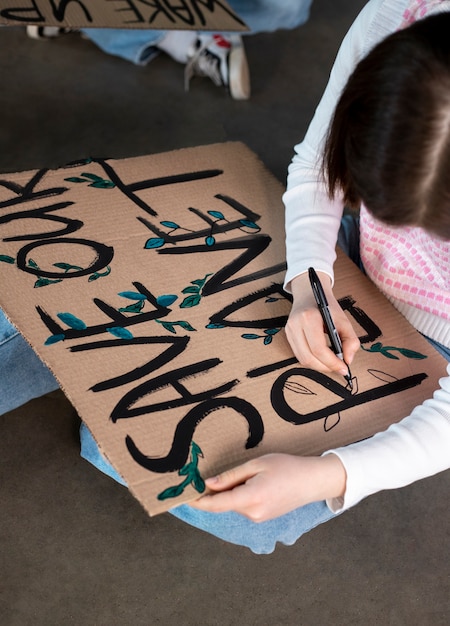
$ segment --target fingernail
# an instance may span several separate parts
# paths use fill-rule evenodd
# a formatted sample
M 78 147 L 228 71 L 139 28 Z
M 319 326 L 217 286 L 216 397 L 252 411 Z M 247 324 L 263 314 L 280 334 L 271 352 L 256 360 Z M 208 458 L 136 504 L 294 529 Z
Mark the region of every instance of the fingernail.
M 212 485 L 218 482 L 219 481 L 219 477 L 217 476 L 213 476 L 211 477 L 206 479 L 205 481 L 206 485 Z

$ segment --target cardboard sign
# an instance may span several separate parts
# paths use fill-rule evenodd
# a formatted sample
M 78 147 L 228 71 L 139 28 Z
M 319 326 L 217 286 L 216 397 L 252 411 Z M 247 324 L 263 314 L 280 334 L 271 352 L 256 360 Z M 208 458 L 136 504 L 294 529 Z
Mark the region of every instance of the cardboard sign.
M 224 0 L 183 0 L 175 2 L 167 0 L 0 0 L 0 24 L 12 26 L 22 26 L 30 24 L 41 26 L 52 26 L 70 28 L 133 28 L 166 30 L 170 29 L 183 30 L 240 31 L 247 31 L 248 27 Z
M 282 286 L 285 269 L 283 188 L 250 150 L 240 143 L 226 143 L 125 160 L 88 160 L 61 168 L 0 176 L 0 305 L 55 375 L 104 453 L 151 515 L 197 497 L 203 491 L 205 478 L 248 459 L 272 451 L 313 454 L 369 436 L 408 415 L 412 408 L 431 395 L 447 364 L 342 253 L 336 263 L 336 292 L 363 345 L 352 366 L 353 392 L 342 376 L 326 375 L 301 367 L 291 352 L 283 330 L 291 304 Z

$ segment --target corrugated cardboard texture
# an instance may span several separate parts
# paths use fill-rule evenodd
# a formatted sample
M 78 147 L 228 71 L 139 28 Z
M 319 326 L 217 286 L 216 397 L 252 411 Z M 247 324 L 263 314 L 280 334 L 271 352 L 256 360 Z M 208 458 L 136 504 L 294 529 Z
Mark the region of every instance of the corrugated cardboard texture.
M 406 416 L 413 407 L 432 394 L 447 364 L 342 253 L 336 262 L 336 293 L 361 338 L 362 348 L 352 367 L 355 388 L 352 393 L 341 376 L 327 376 L 301 367 L 292 355 L 283 328 L 291 305 L 281 286 L 285 270 L 283 188 L 248 148 L 238 143 L 226 143 L 119 161 L 89 160 L 52 171 L 36 171 L 0 176 L 0 305 L 53 372 L 106 455 L 150 515 L 196 497 L 203 487 L 203 478 L 255 456 L 272 451 L 312 454 L 369 436 Z
M 31 24 L 39 26 L 52 26 L 72 28 L 123 28 L 197 30 L 230 31 L 244 31 L 249 30 L 246 25 L 224 0 L 184 0 L 180 2 L 170 2 L 164 0 L 5 0 L 0 0 L 0 24 L 17 26 Z

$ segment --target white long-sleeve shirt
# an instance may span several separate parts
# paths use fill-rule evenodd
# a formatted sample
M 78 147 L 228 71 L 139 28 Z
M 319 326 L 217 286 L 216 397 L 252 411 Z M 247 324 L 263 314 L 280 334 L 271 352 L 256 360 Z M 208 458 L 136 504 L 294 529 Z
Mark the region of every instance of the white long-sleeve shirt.
M 333 279 L 333 267 L 337 235 L 343 211 L 342 199 L 337 197 L 331 202 L 320 174 L 320 165 L 323 143 L 337 100 L 356 64 L 380 41 L 393 32 L 427 15 L 450 10 L 450 1 L 432 0 L 370 0 L 357 18 L 343 41 L 330 75 L 330 80 L 303 141 L 295 147 L 296 154 L 289 168 L 286 192 L 283 197 L 286 209 L 287 271 L 285 285 L 289 291 L 290 281 L 311 266 L 326 273 Z M 334 512 L 349 508 L 367 496 L 381 490 L 401 487 L 450 467 L 450 364 L 447 377 L 441 379 L 440 386 L 433 397 L 414 409 L 412 413 L 385 431 L 367 440 L 331 451 L 339 456 L 347 472 L 347 486 L 344 498 L 327 503 Z M 432 328 L 427 334 L 448 346 L 450 341 L 450 320 L 420 310 L 408 303 L 399 302 L 384 290 L 391 301 L 422 332 Z

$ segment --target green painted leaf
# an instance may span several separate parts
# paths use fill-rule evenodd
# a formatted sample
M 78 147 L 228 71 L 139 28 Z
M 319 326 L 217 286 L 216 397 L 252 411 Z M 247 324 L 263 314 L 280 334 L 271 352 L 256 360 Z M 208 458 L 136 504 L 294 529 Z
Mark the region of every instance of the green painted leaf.
M 161 247 L 165 244 L 165 240 L 162 238 L 151 238 L 146 241 L 146 242 L 144 246 L 145 249 L 153 249 Z
M 182 293 L 191 293 L 198 294 L 200 291 L 200 287 L 198 286 L 191 285 L 189 286 L 188 286 L 182 290 Z
M 176 223 L 171 221 L 160 221 L 161 225 L 167 227 L 167 228 L 178 229 L 179 227 L 180 226 Z
M 80 319 L 68 312 L 58 313 L 57 316 L 61 321 L 71 328 L 75 330 L 83 330 L 87 328 L 86 324 Z
M 190 475 L 193 470 L 195 471 L 195 466 L 191 463 L 187 463 L 189 464 L 185 464 L 182 468 L 179 469 L 178 474 L 181 476 L 185 476 Z
M 84 176 L 84 177 L 94 181 L 101 181 L 102 179 L 102 177 L 98 176 L 98 175 L 86 172 L 84 172 L 80 175 Z
M 87 186 L 97 188 L 104 189 L 108 189 L 113 188 L 117 185 L 113 182 L 109 180 L 105 179 L 103 180 L 99 180 L 92 183 Z
M 211 323 L 206 326 L 207 329 L 221 329 L 226 327 L 222 324 L 217 324 Z
M 115 326 L 117 327 L 110 327 L 106 329 L 108 332 L 117 337 L 121 339 L 132 339 L 133 337 L 132 333 L 127 329 L 119 326 Z
M 197 285 L 201 288 L 204 286 L 208 278 L 208 277 L 212 275 L 212 273 L 208 273 L 204 278 L 200 279 L 196 279 L 191 281 L 191 283 Z
M 164 490 L 164 491 L 157 495 L 157 499 L 160 500 L 165 500 L 170 498 L 174 498 L 182 494 L 184 490 L 184 484 L 181 484 L 181 485 L 170 487 Z
M 89 276 L 88 281 L 91 282 L 100 278 L 108 275 L 111 273 L 111 269 L 108 265 L 105 271 L 106 272 L 96 272 L 93 274 Z
M 185 298 L 180 305 L 180 308 L 191 308 L 198 305 L 199 304 L 201 300 L 201 296 L 199 295 L 192 295 Z
M 65 335 L 63 334 L 56 334 L 49 337 L 48 338 L 44 343 L 44 345 L 51 345 L 56 343 L 65 339 Z
M 279 328 L 271 328 L 273 329 L 268 329 L 263 332 L 268 335 L 273 335 L 277 334 L 280 330 Z
M 142 301 L 147 299 L 147 296 L 138 292 L 126 291 L 122 292 L 119 292 L 118 295 L 125 298 L 138 301 Z
M 399 360 L 399 357 L 395 356 L 385 349 L 381 349 L 379 352 L 384 356 L 387 358 L 394 360 Z
M 192 441 L 191 444 L 191 450 L 193 454 L 194 455 L 203 458 L 203 453 L 199 445 Z
M 169 322 L 162 321 L 164 322 L 160 322 L 165 329 L 174 334 L 176 334 L 176 332 L 173 325 Z M 158 319 L 157 321 L 159 321 Z
M 220 220 L 221 219 L 225 219 L 223 213 L 216 211 L 211 210 L 206 212 L 211 216 L 216 218 Z
M 178 299 L 178 296 L 173 294 L 167 294 L 165 295 L 161 295 L 156 298 L 157 304 L 164 307 L 168 307 L 169 306 Z
M 62 279 L 50 279 L 41 277 L 40 276 L 36 282 L 35 281 L 34 288 L 37 288 L 57 283 L 62 282 Z
M 86 181 L 84 178 L 74 177 L 69 177 L 64 179 L 66 181 L 76 183 L 86 183 Z
M 33 287 L 36 288 L 38 288 L 46 286 L 49 284 L 51 284 L 49 280 L 44 278 L 39 277 L 35 282 Z
M 260 228 L 255 222 L 248 220 L 242 219 L 238 221 L 242 224 L 242 225 L 252 229 L 260 230 Z
M 15 259 L 13 257 L 6 255 L 0 255 L 0 261 L 3 262 L 10 264 L 14 264 L 15 263 Z
M 119 308 L 118 311 L 121 312 L 139 313 L 143 308 L 145 304 L 145 300 L 141 300 L 129 305 L 128 306 Z
M 193 477 L 192 484 L 194 488 L 195 488 L 197 492 L 202 493 L 204 492 L 206 487 L 203 479 L 199 473 L 198 470 Z
M 242 338 L 252 340 L 261 338 L 260 337 L 260 335 L 254 334 L 245 334 L 241 335 Z
M 411 359 L 421 360 L 427 358 L 427 356 L 409 349 L 402 348 L 398 348 L 399 352 L 404 356 Z
M 36 268 L 34 269 L 39 269 L 37 264 L 34 260 L 30 258 L 27 263 L 28 266 L 31 267 Z
M 215 244 L 215 238 L 212 236 L 207 236 L 205 240 L 206 245 L 211 247 L 212 246 Z
M 194 331 L 196 330 L 191 324 L 186 321 L 178 321 L 174 323 L 185 329 L 189 331 Z
M 78 266 L 73 265 L 68 263 L 60 262 L 62 263 L 55 263 L 52 265 L 58 268 L 67 271 L 68 271 L 72 269 L 79 270 L 83 270 L 83 268 Z
M 269 335 L 265 337 L 263 343 L 265 344 L 263 345 L 268 345 L 272 342 L 273 338 L 273 337 Z

